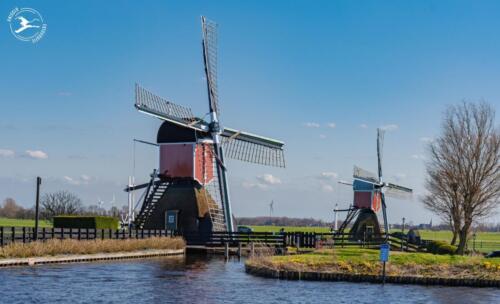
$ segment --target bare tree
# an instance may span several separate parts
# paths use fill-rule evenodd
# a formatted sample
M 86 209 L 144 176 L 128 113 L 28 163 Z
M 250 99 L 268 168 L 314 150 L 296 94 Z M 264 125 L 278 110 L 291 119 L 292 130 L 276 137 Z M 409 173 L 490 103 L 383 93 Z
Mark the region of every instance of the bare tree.
M 19 206 L 13 198 L 6 198 L 3 203 L 3 205 L 0 209 L 0 216 L 8 218 L 16 218 L 18 213 L 22 208 L 23 207 Z
M 426 186 L 428 193 L 424 199 L 424 205 L 443 219 L 449 222 L 454 233 L 459 238 L 458 253 L 463 254 L 465 249 L 472 224 L 479 219 L 492 215 L 500 203 L 500 130 L 495 125 L 495 112 L 493 107 L 483 102 L 478 104 L 464 102 L 457 106 L 450 106 L 445 113 L 442 125 L 442 135 L 429 145 L 430 159 L 427 164 L 427 175 Z
M 47 219 L 51 219 L 53 216 L 62 215 L 72 215 L 80 213 L 83 208 L 81 200 L 75 195 L 69 192 L 65 191 L 59 191 L 57 192 L 44 194 L 41 200 L 42 211 L 41 212 L 42 216 Z

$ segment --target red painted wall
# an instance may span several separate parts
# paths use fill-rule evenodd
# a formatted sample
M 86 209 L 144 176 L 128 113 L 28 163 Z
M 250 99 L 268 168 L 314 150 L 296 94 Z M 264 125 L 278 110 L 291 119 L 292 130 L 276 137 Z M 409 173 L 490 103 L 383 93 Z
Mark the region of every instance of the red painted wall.
M 212 144 L 197 144 L 195 151 L 195 178 L 199 183 L 203 185 L 209 183 L 213 179 L 214 175 L 214 157 L 212 148 Z
M 372 193 L 370 192 L 363 192 L 355 191 L 354 194 L 354 206 L 360 208 L 371 208 L 372 204 L 372 196 L 371 198 Z
M 193 151 L 195 144 L 161 144 L 160 147 L 160 173 L 168 177 L 189 177 L 193 178 L 194 164 L 193 159 L 194 151 Z

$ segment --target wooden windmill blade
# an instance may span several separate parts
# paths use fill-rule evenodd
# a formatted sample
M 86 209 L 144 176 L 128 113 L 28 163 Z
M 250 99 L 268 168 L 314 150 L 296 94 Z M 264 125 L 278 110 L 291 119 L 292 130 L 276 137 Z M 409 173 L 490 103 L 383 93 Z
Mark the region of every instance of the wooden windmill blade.
M 384 194 L 389 197 L 403 199 L 411 199 L 413 194 L 413 190 L 410 188 L 391 183 L 387 183 L 385 187 L 384 188 Z
M 357 166 L 354 166 L 353 171 L 353 177 L 354 179 L 358 179 L 369 182 L 378 184 L 378 179 L 377 175 L 369 171 L 364 169 Z
M 190 108 L 176 104 L 150 92 L 137 84 L 135 86 L 135 106 L 137 110 L 144 113 L 172 123 L 199 131 L 208 131 L 208 123 L 201 119 L 195 117 Z
M 264 165 L 285 168 L 284 149 L 284 142 L 246 132 L 239 131 L 225 127 L 221 135 L 222 139 L 222 144 L 226 157 L 242 161 Z
M 207 81 L 207 85 L 209 98 L 209 102 L 210 112 L 215 112 L 219 116 L 218 92 L 217 71 L 217 52 L 217 24 L 203 16 L 201 17 L 202 27 L 202 37 L 203 55 L 205 70 Z

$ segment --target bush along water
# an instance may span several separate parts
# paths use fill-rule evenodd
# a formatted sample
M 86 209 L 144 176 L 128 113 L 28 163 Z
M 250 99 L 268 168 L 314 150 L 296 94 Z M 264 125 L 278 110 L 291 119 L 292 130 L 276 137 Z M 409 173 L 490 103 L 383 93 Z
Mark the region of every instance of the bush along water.
M 426 248 L 427 252 L 435 254 L 455 254 L 457 251 L 457 246 L 451 245 L 444 241 L 431 241 L 427 244 Z

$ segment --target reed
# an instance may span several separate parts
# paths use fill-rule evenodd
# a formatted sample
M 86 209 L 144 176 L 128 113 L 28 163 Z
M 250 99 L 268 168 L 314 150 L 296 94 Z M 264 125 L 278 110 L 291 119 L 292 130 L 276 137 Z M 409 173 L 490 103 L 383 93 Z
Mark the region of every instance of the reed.
M 52 239 L 44 242 L 20 243 L 12 243 L 0 249 L 0 258 L 23 258 L 75 254 L 113 253 L 114 252 L 127 252 L 152 249 L 181 249 L 185 247 L 185 243 L 182 238 L 160 237 L 152 237 L 145 239 L 136 239 L 114 240 L 109 239 L 101 240 L 76 240 L 68 239 L 62 240 Z

